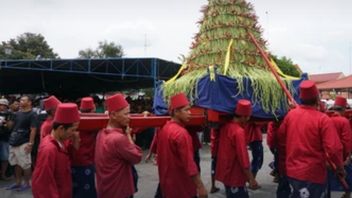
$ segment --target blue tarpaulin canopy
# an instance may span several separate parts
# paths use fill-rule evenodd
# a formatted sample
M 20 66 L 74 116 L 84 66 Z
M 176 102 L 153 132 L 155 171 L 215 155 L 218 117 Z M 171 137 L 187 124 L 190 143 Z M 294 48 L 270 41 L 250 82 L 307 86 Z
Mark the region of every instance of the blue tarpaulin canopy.
M 251 84 L 251 81 L 247 78 L 243 78 L 244 91 L 239 94 L 238 87 L 238 80 L 225 76 L 216 74 L 215 76 L 215 80 L 211 80 L 209 74 L 200 79 L 196 85 L 196 91 L 195 96 L 193 100 L 193 104 L 197 106 L 218 111 L 227 113 L 232 114 L 239 99 L 247 99 L 252 101 L 253 91 Z M 269 119 L 277 117 L 283 117 L 287 112 L 287 108 L 282 105 L 282 108 L 276 110 L 275 115 L 271 112 L 265 112 L 258 101 L 257 103 L 253 103 L 253 117 L 260 118 Z M 167 114 L 167 106 L 164 100 L 162 88 L 162 82 L 160 82 L 156 91 L 155 90 L 154 105 L 154 113 L 157 115 L 163 115 Z M 294 80 L 292 83 L 295 91 L 293 94 L 293 96 L 298 103 L 299 101 L 299 85 L 301 81 L 307 79 L 307 75 L 305 74 L 298 80 Z

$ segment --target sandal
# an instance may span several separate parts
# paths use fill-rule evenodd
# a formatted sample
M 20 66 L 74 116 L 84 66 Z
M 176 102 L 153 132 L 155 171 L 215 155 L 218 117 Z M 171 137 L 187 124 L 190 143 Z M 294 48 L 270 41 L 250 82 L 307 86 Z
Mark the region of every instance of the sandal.
M 11 185 L 6 187 L 5 189 L 8 190 L 13 190 L 17 189 L 21 187 L 21 185 L 19 185 L 16 183 L 12 184 Z
M 216 187 L 212 188 L 211 187 L 210 193 L 215 193 L 219 191 L 220 189 Z
M 17 187 L 16 191 L 19 192 L 25 191 L 31 188 L 29 184 L 25 184 L 23 185 L 21 185 L 18 189 Z

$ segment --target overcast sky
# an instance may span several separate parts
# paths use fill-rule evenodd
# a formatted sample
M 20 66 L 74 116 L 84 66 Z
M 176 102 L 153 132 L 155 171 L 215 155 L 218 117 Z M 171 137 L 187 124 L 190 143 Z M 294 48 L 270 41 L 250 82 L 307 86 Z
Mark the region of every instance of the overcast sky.
M 59 54 L 61 58 L 77 58 L 79 50 L 87 48 L 96 48 L 99 41 L 106 40 L 121 44 L 125 51 L 127 57 L 155 57 L 178 62 L 180 54 L 187 55 L 194 35 L 198 30 L 196 23 L 201 17 L 200 9 L 202 5 L 207 4 L 207 0 L 94 0 L 0 0 L 0 41 L 6 41 L 25 32 L 41 33 L 55 52 Z M 264 37 L 269 43 L 268 47 L 274 54 L 290 57 L 295 63 L 299 64 L 304 72 L 314 73 L 333 72 L 343 72 L 347 75 L 352 73 L 352 65 L 351 61 L 352 51 L 352 0 L 346 0 L 250 0 L 254 5 L 260 24 L 264 30 Z

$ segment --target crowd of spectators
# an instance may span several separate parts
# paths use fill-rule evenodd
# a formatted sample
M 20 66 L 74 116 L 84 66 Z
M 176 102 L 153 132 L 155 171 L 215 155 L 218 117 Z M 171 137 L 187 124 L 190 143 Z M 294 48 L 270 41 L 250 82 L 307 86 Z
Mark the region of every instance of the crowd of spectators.
M 11 135 L 14 131 L 14 121 L 16 121 L 16 117 L 21 110 L 20 100 L 24 95 L 3 95 L 0 98 L 0 159 L 1 163 L 0 176 L 0 180 L 8 180 L 12 178 L 15 172 L 15 168 L 9 164 L 9 140 Z M 39 130 L 41 125 L 46 118 L 46 113 L 43 109 L 43 99 L 48 96 L 36 95 L 25 95 L 29 99 L 31 104 L 31 110 L 35 115 L 35 125 L 36 133 L 35 142 L 31 151 L 32 161 L 32 167 L 35 163 L 35 158 L 39 143 Z M 153 101 L 150 97 L 140 96 L 136 98 L 127 95 L 126 99 L 131 105 L 131 113 L 136 114 L 146 112 L 152 112 L 152 105 Z M 154 128 L 146 129 L 136 135 L 136 142 L 142 149 L 148 149 L 153 138 L 154 132 Z M 104 97 L 96 95 L 92 95 L 96 108 L 96 113 L 105 113 Z M 63 97 L 57 96 L 61 102 L 73 102 L 79 105 L 81 98 L 71 99 Z

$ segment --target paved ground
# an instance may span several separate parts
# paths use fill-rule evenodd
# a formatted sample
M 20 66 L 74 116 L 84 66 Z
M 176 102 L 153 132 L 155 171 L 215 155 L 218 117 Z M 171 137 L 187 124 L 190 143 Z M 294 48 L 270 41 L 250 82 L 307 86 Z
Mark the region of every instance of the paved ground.
M 140 177 L 138 188 L 139 188 L 139 192 L 135 194 L 135 198 L 152 198 L 155 192 L 158 182 L 157 167 L 150 163 L 144 163 L 144 162 L 136 166 Z M 258 176 L 258 181 L 262 188 L 258 190 L 254 191 L 250 191 L 250 197 L 257 198 L 271 198 L 275 197 L 275 193 L 277 184 L 273 183 L 272 180 L 273 179 L 269 174 L 271 170 L 268 166 L 269 162 L 272 160 L 272 156 L 270 152 L 265 145 L 264 152 L 264 163 L 263 168 L 259 171 Z M 201 159 L 202 177 L 203 181 L 209 190 L 211 184 L 210 181 L 210 155 L 209 148 L 206 144 L 201 151 Z M 31 191 L 23 192 L 19 193 L 5 190 L 4 187 L 12 183 L 13 181 L 9 182 L 5 182 L 0 180 L 0 198 L 31 198 L 32 196 Z M 221 183 L 217 183 L 217 186 L 221 188 L 221 191 L 214 194 L 209 195 L 210 198 L 224 198 L 225 194 L 224 189 Z M 341 197 L 341 193 L 333 193 L 333 198 Z

